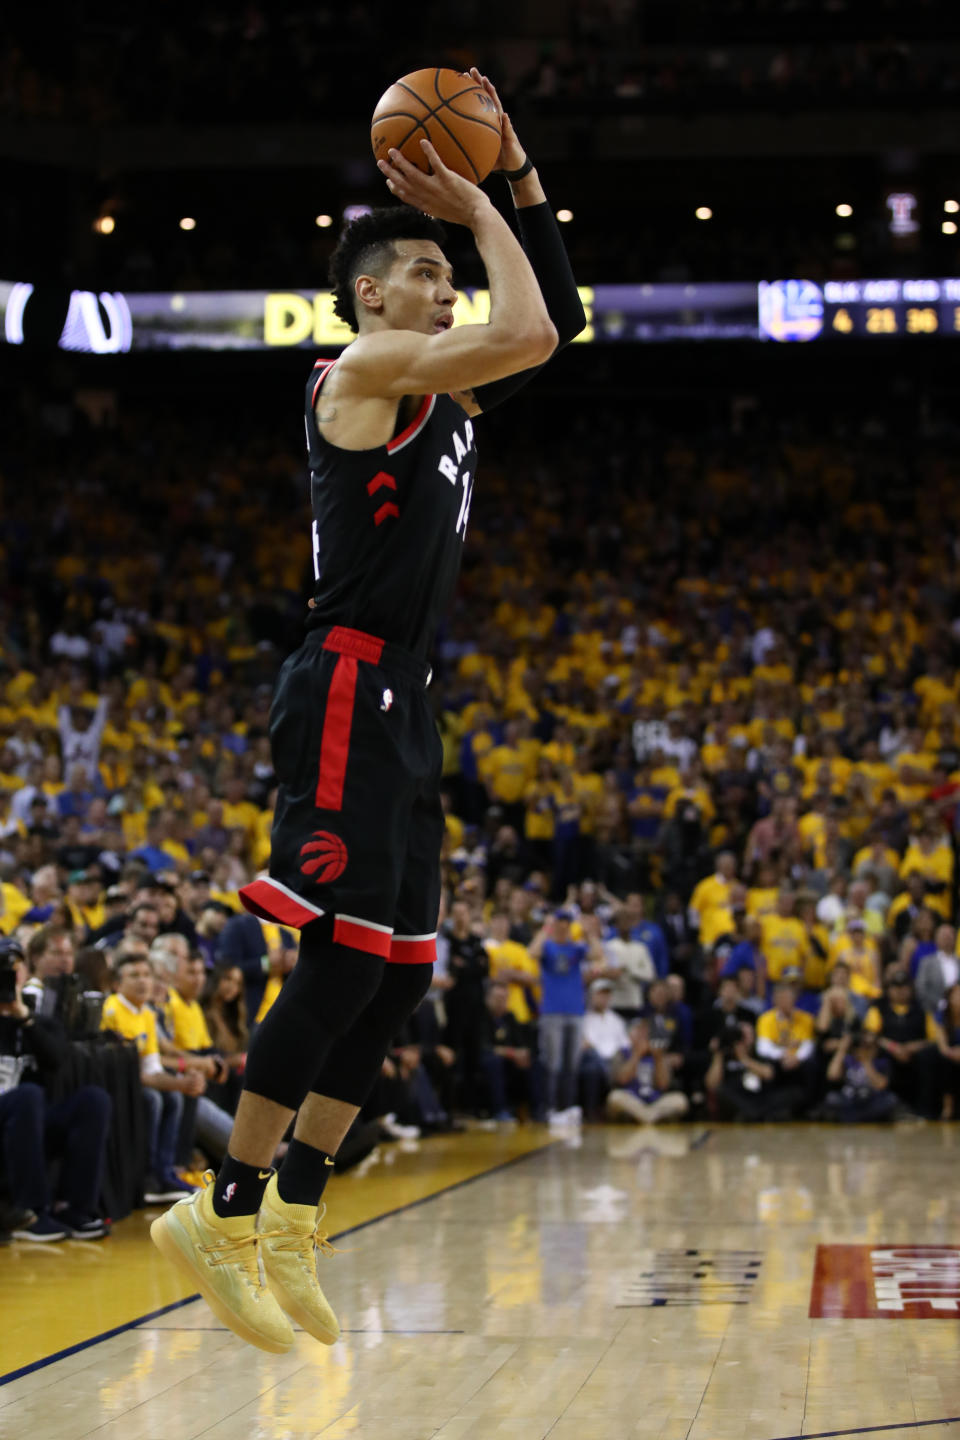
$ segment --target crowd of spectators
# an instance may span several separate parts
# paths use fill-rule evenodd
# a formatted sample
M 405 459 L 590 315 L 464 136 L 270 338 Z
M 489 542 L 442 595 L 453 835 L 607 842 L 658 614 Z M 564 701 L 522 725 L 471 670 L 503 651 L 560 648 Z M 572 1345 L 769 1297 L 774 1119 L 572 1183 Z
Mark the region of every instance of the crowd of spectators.
M 930 421 L 898 429 L 895 415 L 809 429 L 797 420 L 677 434 L 625 406 L 597 403 L 557 434 L 532 396 L 519 423 L 491 416 L 456 608 L 438 641 L 432 694 L 444 747 L 444 903 L 433 989 L 390 1053 L 364 1116 L 393 1136 L 526 1119 L 574 1132 L 583 1115 L 646 1124 L 690 1114 L 746 1119 L 953 1117 L 960 1088 L 960 1009 L 955 860 L 960 779 L 960 503 L 951 431 Z M 56 1063 L 54 1027 L 71 1006 L 137 1045 L 149 1124 L 145 1197 L 176 1195 L 224 1151 L 249 1036 L 296 961 L 296 936 L 242 913 L 236 891 L 268 862 L 275 785 L 266 730 L 272 679 L 302 625 L 310 555 L 302 458 L 238 413 L 231 441 L 202 417 L 172 418 L 159 403 L 93 432 L 69 406 L 38 411 L 0 452 L 3 651 L 0 664 L 0 921 L 17 981 L 0 1002 L 0 1126 L 30 1103 L 35 1144 L 45 1136 L 32 1074 Z M 50 1197 L 31 1168 L 13 1177 L 14 1233 L 33 1239 L 103 1232 L 89 1194 Z M 47 1142 L 66 1145 L 61 1114 L 46 1118 Z M 595 434 L 604 434 L 602 486 L 595 479 Z M 82 1120 L 99 1137 L 108 1118 L 102 1110 Z
M 387 55 L 394 76 L 433 62 L 460 68 L 476 62 L 501 78 L 505 94 L 513 106 L 561 104 L 566 115 L 642 105 L 645 112 L 862 106 L 871 104 L 934 105 L 950 99 L 960 83 L 960 55 L 942 42 L 957 28 L 943 6 L 914 7 L 921 15 L 862 9 L 838 27 L 842 4 L 819 18 L 806 6 L 807 26 L 797 23 L 805 7 L 765 5 L 762 25 L 742 7 L 673 8 L 669 17 L 657 6 L 578 5 L 537 14 L 532 6 L 511 6 L 503 16 L 437 7 L 435 18 L 419 15 L 429 42 L 402 17 L 359 3 L 343 7 L 249 4 L 231 13 L 203 6 L 187 25 L 166 24 L 160 37 L 133 12 L 101 16 L 90 6 L 52 47 L 27 18 L 8 35 L 0 52 L 0 109 L 7 117 L 92 123 L 96 125 L 307 121 L 353 109 L 357 74 L 370 74 L 372 56 Z

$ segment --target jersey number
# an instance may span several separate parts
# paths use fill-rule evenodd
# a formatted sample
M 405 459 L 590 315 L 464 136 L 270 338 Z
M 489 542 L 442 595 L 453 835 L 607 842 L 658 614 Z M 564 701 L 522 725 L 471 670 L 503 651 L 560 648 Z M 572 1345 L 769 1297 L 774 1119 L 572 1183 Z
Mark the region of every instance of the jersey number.
M 462 477 L 463 492 L 460 509 L 456 525 L 456 533 L 465 538 L 466 529 L 469 518 L 473 486 L 472 479 L 469 473 L 464 473 Z

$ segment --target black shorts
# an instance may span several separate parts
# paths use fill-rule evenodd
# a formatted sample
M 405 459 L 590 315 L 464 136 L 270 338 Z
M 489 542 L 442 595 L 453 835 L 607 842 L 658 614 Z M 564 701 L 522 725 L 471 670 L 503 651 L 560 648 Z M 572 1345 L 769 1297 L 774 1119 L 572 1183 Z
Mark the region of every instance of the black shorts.
M 445 823 L 438 790 L 442 771 L 442 745 L 427 698 L 428 666 L 403 650 L 354 629 L 335 627 L 313 632 L 282 668 L 272 703 L 270 729 L 272 755 L 279 786 L 272 832 L 269 874 L 258 877 L 239 892 L 245 908 L 263 918 L 298 929 L 323 915 L 334 916 L 333 941 L 400 963 L 433 963 L 440 896 L 440 855 Z

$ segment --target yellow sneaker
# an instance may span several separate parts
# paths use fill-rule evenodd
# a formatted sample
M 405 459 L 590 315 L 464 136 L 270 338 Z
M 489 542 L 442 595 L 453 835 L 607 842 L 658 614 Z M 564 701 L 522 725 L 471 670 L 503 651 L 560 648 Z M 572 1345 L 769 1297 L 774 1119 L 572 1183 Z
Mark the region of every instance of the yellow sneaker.
M 317 1273 L 317 1250 L 326 1255 L 334 1253 L 334 1248 L 320 1228 L 325 1208 L 287 1204 L 279 1195 L 276 1173 L 269 1180 L 260 1211 L 259 1234 L 263 1264 L 268 1286 L 287 1315 L 322 1343 L 332 1345 L 341 1337 L 339 1324 L 319 1284 Z
M 151 1225 L 151 1238 L 161 1253 L 195 1285 L 217 1318 L 248 1343 L 273 1354 L 287 1353 L 296 1340 L 292 1327 L 262 1278 L 258 1255 L 260 1241 L 254 1216 L 222 1218 L 213 1210 L 213 1175 L 209 1171 L 203 1188 L 176 1203 Z

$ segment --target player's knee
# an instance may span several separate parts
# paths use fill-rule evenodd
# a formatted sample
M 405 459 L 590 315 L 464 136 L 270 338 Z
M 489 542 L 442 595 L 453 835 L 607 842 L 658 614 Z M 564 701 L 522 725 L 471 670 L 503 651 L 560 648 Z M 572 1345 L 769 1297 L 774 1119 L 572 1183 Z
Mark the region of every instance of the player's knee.
M 378 1003 L 382 1002 L 385 1010 L 392 1017 L 395 1024 L 403 1024 L 413 1015 L 427 994 L 432 980 L 433 968 L 431 964 L 406 965 L 402 964 L 388 964 L 385 969 L 384 977 L 376 998 Z
M 332 942 L 322 925 L 312 924 L 302 931 L 299 960 L 284 984 L 277 1001 L 266 1018 L 265 1025 L 276 1011 L 287 1024 L 296 1023 L 309 1028 L 320 1023 L 325 1031 L 335 1036 L 345 1032 L 374 999 L 382 982 L 385 964 L 382 958 Z

